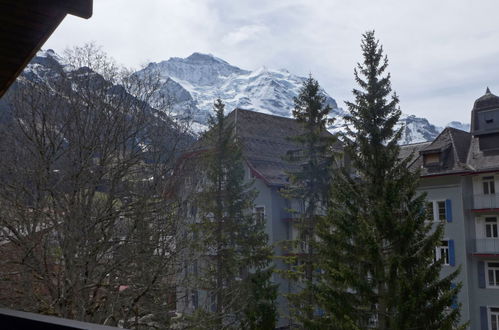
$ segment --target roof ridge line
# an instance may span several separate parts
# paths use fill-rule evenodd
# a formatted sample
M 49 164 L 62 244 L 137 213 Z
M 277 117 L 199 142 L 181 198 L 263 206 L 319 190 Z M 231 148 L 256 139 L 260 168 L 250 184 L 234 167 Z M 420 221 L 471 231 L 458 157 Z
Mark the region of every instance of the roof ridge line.
M 455 159 L 457 160 L 458 165 L 462 165 L 463 164 L 460 159 L 458 154 L 457 151 L 453 134 L 452 133 L 450 129 L 448 133 L 449 134 L 451 141 L 453 151 Z

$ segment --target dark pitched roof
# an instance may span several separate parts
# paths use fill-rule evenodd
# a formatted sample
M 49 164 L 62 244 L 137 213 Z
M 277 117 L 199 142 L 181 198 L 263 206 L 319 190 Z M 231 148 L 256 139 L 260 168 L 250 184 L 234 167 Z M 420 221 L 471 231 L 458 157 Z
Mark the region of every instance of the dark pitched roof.
M 248 110 L 236 109 L 228 115 L 228 120 L 235 124 L 235 133 L 242 145 L 243 154 L 250 168 L 270 185 L 280 186 L 288 184 L 288 173 L 297 169 L 297 165 L 287 162 L 282 158 L 290 151 L 299 150 L 301 146 L 290 140 L 291 138 L 304 132 L 304 128 L 302 124 L 291 118 L 276 116 Z M 339 143 L 336 147 L 340 148 Z M 327 131 L 325 134 L 330 135 Z
M 499 171 L 499 150 L 494 150 L 484 151 L 480 149 L 480 137 L 476 136 L 474 137 L 471 133 L 448 127 L 442 131 L 440 135 L 431 142 L 426 142 L 401 146 L 400 155 L 401 158 L 408 157 L 413 151 L 417 157 L 410 165 L 413 169 L 421 168 L 421 176 L 447 175 L 461 173 L 472 173 L 492 171 Z M 434 153 L 438 151 L 441 155 L 441 161 L 438 165 L 423 166 L 423 154 Z M 499 134 L 496 139 L 499 145 Z
M 472 170 L 477 171 L 483 172 L 490 171 L 499 171 L 499 150 L 492 150 L 488 151 L 480 150 L 480 143 L 479 139 L 484 137 L 473 137 L 471 140 L 469 153 L 467 159 L 467 163 Z M 497 145 L 499 146 L 499 136 L 496 136 Z
M 462 163 L 467 163 L 467 157 L 469 152 L 469 148 L 472 136 L 469 132 L 468 132 L 453 128 L 448 128 L 451 138 L 453 147 L 457 156 L 457 160 Z
M 410 162 L 409 166 L 413 166 L 414 163 L 418 161 L 419 157 L 420 151 L 425 148 L 432 143 L 430 142 L 418 142 L 420 143 L 416 143 L 404 145 L 400 146 L 399 158 L 401 159 L 405 159 L 411 156 L 412 155 L 414 159 Z
M 419 154 L 415 160 L 410 166 L 415 169 L 421 168 L 421 176 L 459 173 L 469 171 L 469 167 L 466 163 L 466 159 L 468 152 L 470 143 L 471 135 L 470 133 L 453 128 L 447 127 L 432 141 L 427 143 L 418 150 Z M 423 166 L 423 156 L 430 153 L 438 153 L 441 155 L 440 159 L 441 159 L 440 163 L 430 166 Z M 402 146 L 401 149 L 407 148 L 406 146 Z

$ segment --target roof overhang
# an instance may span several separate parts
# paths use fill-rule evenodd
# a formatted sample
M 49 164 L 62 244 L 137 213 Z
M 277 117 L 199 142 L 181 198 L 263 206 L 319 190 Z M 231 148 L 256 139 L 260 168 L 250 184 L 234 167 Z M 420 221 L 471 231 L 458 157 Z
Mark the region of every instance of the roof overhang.
M 90 18 L 92 14 L 93 0 L 0 0 L 0 20 L 3 24 L 0 28 L 0 97 L 5 93 L 13 82 L 62 21 L 67 14 L 70 14 L 84 18 Z
M 471 209 L 471 212 L 476 213 L 497 213 L 499 212 L 499 208 L 485 208 L 483 209 Z
M 473 256 L 487 258 L 499 258 L 499 253 L 472 253 Z
M 441 173 L 439 174 L 433 174 L 421 175 L 420 178 L 422 179 L 438 177 L 451 176 L 462 176 L 467 175 L 474 174 L 474 172 L 470 172 L 466 171 L 467 172 L 460 171 L 462 172 Z

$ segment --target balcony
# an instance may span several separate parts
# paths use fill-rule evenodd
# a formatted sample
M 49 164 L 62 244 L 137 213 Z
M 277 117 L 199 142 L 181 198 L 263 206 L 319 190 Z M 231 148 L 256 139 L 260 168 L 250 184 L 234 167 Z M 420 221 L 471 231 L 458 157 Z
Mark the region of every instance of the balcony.
M 499 239 L 487 238 L 483 238 L 485 239 L 475 239 L 475 243 L 474 252 L 476 254 L 499 254 Z
M 475 194 L 474 197 L 474 204 L 473 208 L 476 210 L 483 209 L 494 209 L 499 208 L 499 194 Z

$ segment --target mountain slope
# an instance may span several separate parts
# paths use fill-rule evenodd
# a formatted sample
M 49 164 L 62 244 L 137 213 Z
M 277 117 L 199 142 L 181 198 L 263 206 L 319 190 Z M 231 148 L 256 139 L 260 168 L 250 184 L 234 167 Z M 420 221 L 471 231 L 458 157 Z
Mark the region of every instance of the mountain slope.
M 73 68 L 65 64 L 63 60 L 51 50 L 39 51 L 0 101 L 0 123 L 8 123 L 15 118 L 15 104 L 20 104 L 19 100 L 26 100 L 26 95 L 30 96 L 31 90 L 38 90 L 32 86 L 41 88 L 34 94 L 33 101 L 26 101 L 28 105 L 34 104 L 38 107 L 50 108 L 54 104 L 43 105 L 52 99 L 47 95 L 53 95 L 56 101 L 57 111 L 62 117 L 75 109 L 81 109 L 80 114 L 86 113 L 89 117 L 95 115 L 97 119 L 104 112 L 108 116 L 115 116 L 126 120 L 114 124 L 132 125 L 136 125 L 135 137 L 136 150 L 140 150 L 145 162 L 149 161 L 153 153 L 171 156 L 180 149 L 189 145 L 194 141 L 194 136 L 170 117 L 167 113 L 151 106 L 146 91 L 142 90 L 140 96 L 131 95 L 141 88 L 129 80 L 129 86 L 118 84 L 106 79 L 103 75 L 85 66 Z M 189 92 L 178 97 L 190 98 Z M 100 121 L 96 119 L 93 126 L 99 127 Z M 171 85 L 179 85 L 175 82 L 171 81 Z
M 158 63 L 151 63 L 143 69 L 134 73 L 139 76 L 159 75 L 161 84 L 157 97 L 168 100 L 175 115 L 192 119 L 194 131 L 200 132 L 205 129 L 208 118 L 212 111 L 213 101 L 218 97 L 225 101 L 227 113 L 237 107 L 280 116 L 291 117 L 294 103 L 293 99 L 297 94 L 306 78 L 295 75 L 284 69 L 275 70 L 262 67 L 253 71 L 242 69 L 232 65 L 223 60 L 212 55 L 198 53 L 194 53 L 186 58 L 175 57 Z M 433 140 L 444 128 L 433 125 L 425 118 L 405 114 L 401 117 L 399 125 L 405 125 L 401 142 L 405 144 Z M 59 56 L 51 50 L 39 52 L 22 74 L 30 79 L 51 80 L 64 68 Z M 336 120 L 331 131 L 341 131 L 345 121 L 342 118 L 346 113 L 327 92 L 322 90 L 328 103 L 333 108 L 332 115 Z M 447 126 L 469 131 L 469 125 L 458 122 L 451 122 Z
M 264 67 L 254 71 L 243 70 L 211 55 L 195 53 L 185 59 L 174 58 L 158 63 L 152 63 L 136 74 L 141 75 L 158 74 L 164 82 L 161 92 L 163 97 L 169 97 L 174 105 L 174 111 L 180 115 L 187 113 L 199 124 L 205 124 L 208 116 L 211 112 L 213 103 L 216 98 L 221 98 L 229 111 L 237 107 L 272 114 L 289 117 L 293 106 L 293 97 L 296 96 L 305 78 L 294 75 L 285 70 L 270 70 Z M 324 92 L 328 103 L 332 106 L 334 115 L 343 115 L 342 110 L 338 108 L 334 99 Z M 188 92 L 191 98 L 180 98 L 176 95 Z M 179 85 L 168 83 L 173 80 Z
M 212 111 L 212 105 L 214 100 L 219 97 L 225 102 L 228 112 L 237 107 L 280 116 L 291 117 L 291 112 L 293 108 L 293 99 L 297 94 L 303 82 L 306 78 L 295 75 L 284 69 L 274 70 L 263 67 L 253 71 L 245 70 L 232 65 L 223 60 L 212 55 L 198 53 L 194 53 L 185 59 L 176 57 L 157 63 L 151 63 L 144 69 L 136 73 L 140 75 L 156 74 L 160 76 L 163 82 L 160 96 L 170 98 L 175 113 L 180 116 L 190 116 L 199 130 L 205 129 L 208 116 Z M 431 124 L 427 119 L 404 114 L 399 122 L 405 126 L 401 143 L 405 144 L 432 140 L 444 129 Z M 336 101 L 324 91 L 323 92 L 333 110 L 331 115 L 337 119 L 331 131 L 341 131 L 344 123 L 341 117 L 345 114 L 344 110 L 338 107 Z M 450 122 L 449 126 L 469 131 L 469 125 L 456 122 Z

